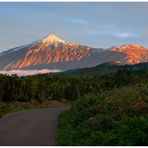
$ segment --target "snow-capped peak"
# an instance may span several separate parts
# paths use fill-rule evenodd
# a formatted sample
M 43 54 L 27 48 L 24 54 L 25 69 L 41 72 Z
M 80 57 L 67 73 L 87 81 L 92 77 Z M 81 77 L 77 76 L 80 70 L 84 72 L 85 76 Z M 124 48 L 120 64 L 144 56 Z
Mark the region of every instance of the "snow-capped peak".
M 45 37 L 42 41 L 42 43 L 50 44 L 54 42 L 59 42 L 64 43 L 66 42 L 53 34 L 48 35 L 46 38 Z

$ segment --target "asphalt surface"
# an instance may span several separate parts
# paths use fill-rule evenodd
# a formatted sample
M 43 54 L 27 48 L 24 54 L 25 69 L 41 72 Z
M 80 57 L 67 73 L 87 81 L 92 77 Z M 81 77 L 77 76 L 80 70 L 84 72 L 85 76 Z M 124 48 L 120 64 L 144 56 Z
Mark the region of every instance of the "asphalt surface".
M 52 109 L 37 109 L 22 111 L 16 113 L 12 113 L 5 116 L 0 119 L 0 146 L 51 146 L 56 145 L 57 139 L 57 130 L 58 118 L 59 114 L 66 110 L 63 108 L 54 108 Z

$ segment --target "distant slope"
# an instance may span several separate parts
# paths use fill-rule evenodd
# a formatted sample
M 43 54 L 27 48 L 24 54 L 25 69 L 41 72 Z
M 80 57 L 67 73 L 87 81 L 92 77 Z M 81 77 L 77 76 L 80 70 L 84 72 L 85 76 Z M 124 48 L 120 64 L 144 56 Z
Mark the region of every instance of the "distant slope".
M 94 75 L 103 75 L 113 73 L 115 73 L 119 71 L 127 71 L 131 72 L 136 71 L 148 71 L 148 63 L 143 63 L 132 65 L 119 65 L 112 63 L 106 63 L 99 65 L 95 67 L 85 68 L 78 69 L 66 71 L 60 74 L 77 75 L 87 75 L 85 76 L 89 75 L 93 76 Z

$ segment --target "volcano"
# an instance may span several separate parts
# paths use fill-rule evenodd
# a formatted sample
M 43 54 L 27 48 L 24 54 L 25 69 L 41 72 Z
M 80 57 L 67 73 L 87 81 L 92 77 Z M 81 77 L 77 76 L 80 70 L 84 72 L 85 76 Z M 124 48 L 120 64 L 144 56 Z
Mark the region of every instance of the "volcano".
M 67 42 L 53 34 L 51 34 L 46 37 L 40 40 L 32 42 L 32 43 L 11 49 L 7 51 L 0 53 L 0 70 L 7 70 L 5 71 L 14 70 L 36 70 L 49 69 L 53 70 L 56 69 L 64 71 L 66 70 L 80 68 L 91 67 L 102 64 L 102 63 L 111 62 L 118 64 L 124 65 L 127 64 L 135 64 L 143 62 L 148 62 L 148 49 L 143 47 L 143 46 L 132 44 L 128 44 L 121 46 L 117 46 L 107 49 L 89 47 L 78 43 L 72 42 Z

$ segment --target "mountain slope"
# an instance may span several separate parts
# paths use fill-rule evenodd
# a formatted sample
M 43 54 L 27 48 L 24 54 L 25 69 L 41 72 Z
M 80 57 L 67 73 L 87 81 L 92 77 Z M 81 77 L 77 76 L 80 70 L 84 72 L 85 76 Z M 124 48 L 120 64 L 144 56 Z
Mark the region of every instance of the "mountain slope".
M 89 56 L 90 52 L 90 48 L 86 47 L 87 46 L 82 46 L 78 44 L 69 42 L 65 43 L 65 42 L 54 35 L 49 35 L 48 37 L 42 40 L 37 42 L 33 42 L 33 43 L 26 46 L 15 48 L 1 54 L 0 57 L 0 64 L 1 62 L 0 68 L 3 69 L 7 70 L 16 69 L 24 69 L 38 65 L 47 65 L 52 63 L 65 62 L 77 60 L 78 61 L 87 56 Z
M 117 61 L 117 63 L 128 64 L 135 64 L 143 62 L 148 62 L 148 49 L 147 49 L 142 46 L 131 44 L 127 44 L 129 45 L 125 45 L 117 47 L 112 48 L 111 51 L 116 54 L 120 54 L 120 53 L 125 55 L 122 59 L 121 57 L 119 61 Z
M 77 69 L 66 71 L 59 74 L 70 75 L 82 75 L 89 76 L 100 75 L 104 75 L 118 72 L 119 71 L 127 71 L 131 72 L 140 71 L 148 71 L 148 63 L 141 63 L 133 65 L 117 65 L 113 63 L 105 63 L 94 67 L 86 68 Z
M 125 45 L 108 49 L 104 49 L 98 48 L 98 49 L 85 46 L 72 42 L 66 42 L 58 37 L 52 34 L 50 34 L 50 35 L 43 39 L 38 41 L 36 41 L 30 44 L 11 49 L 7 51 L 0 53 L 0 70 L 32 70 L 51 69 L 67 70 L 80 68 L 91 67 L 102 64 L 103 63 L 109 62 L 118 63 L 122 65 L 127 64 L 135 64 L 143 62 L 148 62 L 148 50 L 142 46 L 134 45 L 128 44 L 130 45 Z

